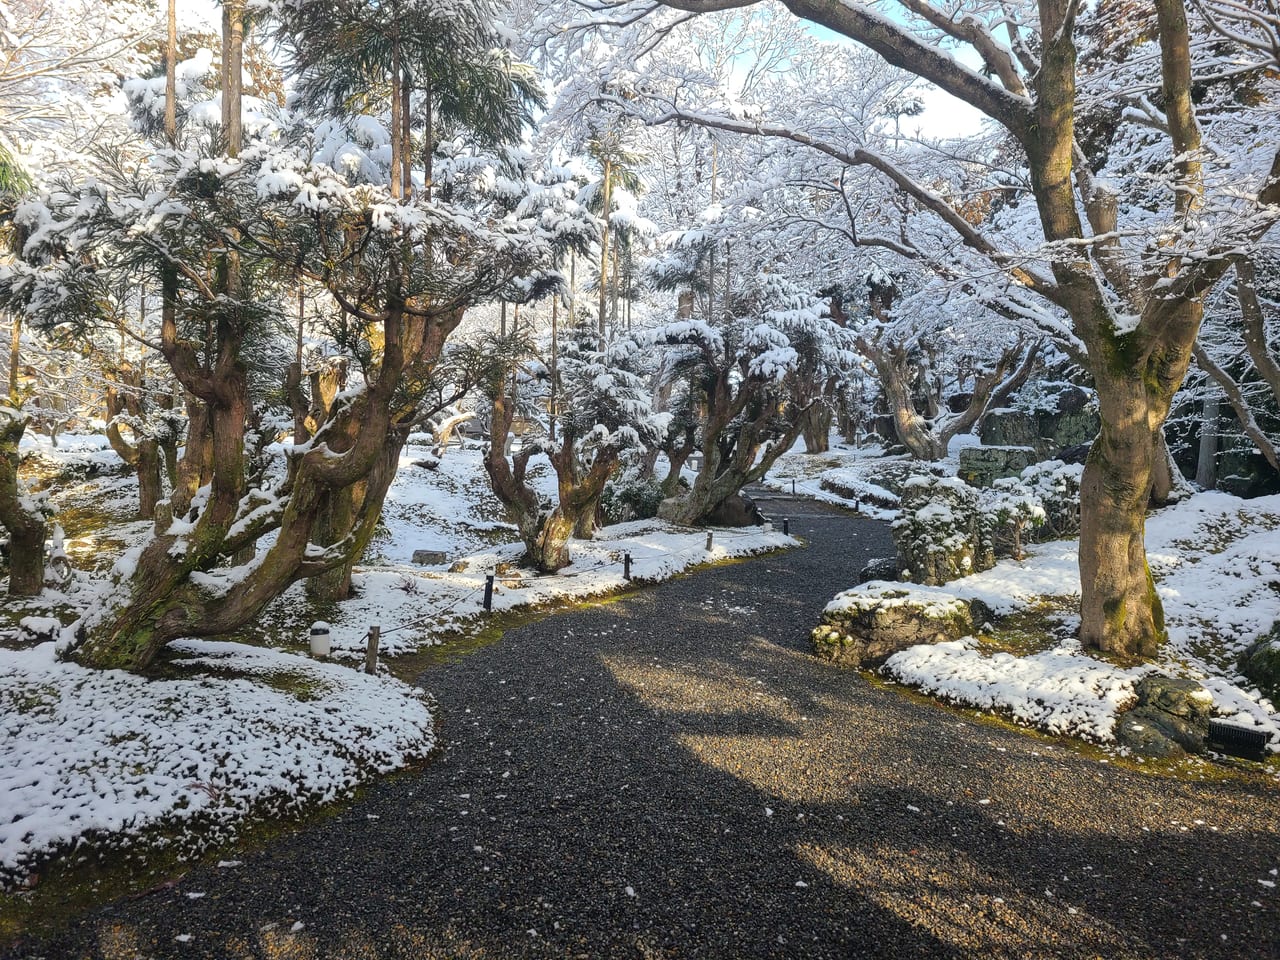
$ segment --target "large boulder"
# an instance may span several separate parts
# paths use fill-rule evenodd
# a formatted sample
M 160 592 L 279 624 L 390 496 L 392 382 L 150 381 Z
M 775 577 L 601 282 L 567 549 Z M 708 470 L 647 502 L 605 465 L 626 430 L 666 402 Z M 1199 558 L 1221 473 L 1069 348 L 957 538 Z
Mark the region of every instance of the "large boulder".
M 863 584 L 875 580 L 887 581 L 892 582 L 898 580 L 899 574 L 898 559 L 894 557 L 887 557 L 883 558 L 872 558 L 860 571 L 858 583 Z
M 1280 705 L 1280 623 L 1276 623 L 1270 632 L 1251 644 L 1241 655 L 1238 664 L 1239 672 L 1275 704 Z
M 1037 419 L 1034 414 L 1020 410 L 1008 408 L 1002 408 L 989 411 L 982 421 L 979 435 L 983 445 L 1000 447 L 1013 446 L 1022 447 L 1035 445 L 1040 437 Z
M 1091 449 L 1092 441 L 1086 443 L 1082 443 L 1067 447 L 1060 451 L 1058 455 L 1058 459 L 1067 464 L 1074 465 L 1084 465 Z
M 1083 412 L 1088 408 L 1091 398 L 1089 392 L 1077 386 L 1069 385 L 1062 390 L 1055 399 L 1054 405 L 1057 413 L 1064 414 L 1070 414 Z
M 735 494 L 721 503 L 705 517 L 705 523 L 716 526 L 729 527 L 744 527 L 764 524 L 764 517 L 751 498 L 743 494 Z
M 839 595 L 827 609 L 823 622 L 812 633 L 814 652 L 818 657 L 842 665 L 861 668 L 877 666 L 899 651 L 921 644 L 933 644 L 957 640 L 974 632 L 974 623 L 969 604 L 959 598 L 875 584 Z
M 1051 444 L 1054 452 L 1082 444 L 1091 443 L 1096 436 L 1100 427 L 1100 420 L 1097 412 L 1087 408 L 1040 415 L 1038 419 L 1041 439 Z
M 1068 385 L 1055 396 L 1042 399 L 1034 411 L 1009 408 L 993 409 L 983 419 L 979 433 L 982 443 L 989 446 L 1033 446 L 1042 458 L 1055 457 L 1065 448 L 1091 442 L 1099 432 L 1100 420 L 1089 393 L 1078 387 Z
M 1204 751 L 1209 718 L 1213 703 L 1211 694 L 1196 681 L 1172 678 L 1158 674 L 1149 674 L 1136 684 L 1137 701 L 1134 708 L 1118 717 L 1115 734 L 1118 743 L 1144 755 L 1159 757 L 1175 757 Z
M 1280 489 L 1276 473 L 1249 443 L 1232 443 L 1219 455 L 1217 489 L 1245 499 L 1274 494 Z
M 1018 477 L 1024 469 L 1042 459 L 1037 450 L 1029 446 L 977 446 L 960 449 L 958 476 L 973 487 L 989 487 L 997 479 Z

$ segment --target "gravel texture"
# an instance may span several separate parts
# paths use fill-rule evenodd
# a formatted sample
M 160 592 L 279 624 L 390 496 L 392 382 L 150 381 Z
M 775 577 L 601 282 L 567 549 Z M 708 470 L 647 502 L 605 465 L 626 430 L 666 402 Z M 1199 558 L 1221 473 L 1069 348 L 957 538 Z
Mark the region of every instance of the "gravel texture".
M 1277 892 L 1280 846 L 1276 785 L 1233 781 L 1199 784 L 1143 776 L 869 683 L 809 655 L 807 637 L 829 597 L 852 582 L 868 558 L 892 552 L 886 526 L 797 501 L 766 506 L 811 543 L 804 549 L 698 572 L 617 602 L 550 617 L 422 678 L 439 700 L 444 754 L 420 771 L 382 781 L 351 807 L 253 852 L 233 853 L 240 866 L 195 868 L 175 886 L 86 915 L 56 942 L 11 948 L 6 956 L 275 958 L 746 957 L 1280 957 Z

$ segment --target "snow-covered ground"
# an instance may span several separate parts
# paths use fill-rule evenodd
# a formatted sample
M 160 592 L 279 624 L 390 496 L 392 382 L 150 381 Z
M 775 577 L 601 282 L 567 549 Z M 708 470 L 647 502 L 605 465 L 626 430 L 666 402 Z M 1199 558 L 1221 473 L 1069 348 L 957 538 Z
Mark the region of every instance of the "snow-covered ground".
M 849 508 L 876 519 L 893 520 L 898 516 L 898 495 L 895 491 L 907 477 L 928 470 L 939 476 L 953 476 L 957 474 L 959 450 L 979 444 L 978 438 L 972 434 L 958 435 L 950 440 L 947 458 L 926 464 L 906 454 L 887 456 L 879 445 L 855 446 L 846 444 L 833 432 L 828 453 L 806 454 L 803 440 L 798 440 L 791 450 L 779 457 L 761 483 L 767 488 Z
M 176 645 L 178 678 L 149 679 L 118 671 L 91 670 L 55 659 L 51 641 L 27 650 L 0 650 L 0 880 L 0 887 L 23 881 L 39 859 L 93 840 L 105 846 L 122 845 L 143 837 L 190 854 L 228 840 L 247 815 L 287 815 L 349 794 L 358 784 L 425 755 L 435 743 L 431 716 L 421 692 L 387 676 L 370 676 L 342 666 L 242 644 L 184 640 Z
M 986 709 L 996 708 L 1029 725 L 1104 742 L 1112 741 L 1117 710 L 1133 703 L 1135 682 L 1150 670 L 1199 680 L 1214 696 L 1215 714 L 1264 729 L 1271 738 L 1271 749 L 1280 753 L 1280 710 L 1245 684 L 1234 668 L 1240 652 L 1280 618 L 1280 496 L 1246 500 L 1212 491 L 1152 514 L 1147 523 L 1147 546 L 1152 570 L 1164 607 L 1169 640 L 1155 664 L 1126 669 L 1084 654 L 1073 636 L 1079 619 L 1071 614 L 1057 614 L 1058 636 L 1049 649 L 1023 656 L 986 652 L 979 638 L 909 648 L 891 657 L 882 668 L 888 676 L 955 701 Z M 1065 609 L 1080 592 L 1076 541 L 1059 541 L 1031 546 L 1025 561 L 1003 560 L 993 569 L 937 587 L 871 582 L 838 595 L 827 608 L 835 613 L 867 595 L 892 587 L 923 599 L 981 601 L 1001 616 L 1044 604 Z
M 515 540 L 515 527 L 501 521 L 477 450 L 450 450 L 433 470 L 413 465 L 426 451 L 410 448 L 404 456 L 383 515 L 387 532 L 372 545 L 373 561 L 358 567 L 352 580 L 358 596 L 343 603 L 330 621 L 336 655 L 361 654 L 369 625 L 382 627 L 383 652 L 393 656 L 433 642 L 480 616 L 486 576 L 502 568 L 495 581 L 492 608 L 498 611 L 600 595 L 626 588 L 624 556 L 630 553 L 632 582 L 651 582 L 666 579 L 699 564 L 760 553 L 798 544 L 793 538 L 758 528 L 712 530 L 712 550 L 706 550 L 707 531 L 682 529 L 657 520 L 636 521 L 603 528 L 591 541 L 575 540 L 570 543 L 571 565 L 553 575 L 539 576 L 515 566 L 524 548 Z M 410 561 L 417 549 L 441 550 L 446 556 L 446 563 L 422 567 Z M 554 490 L 554 477 L 546 467 L 534 475 L 550 497 Z M 302 587 L 297 585 L 282 600 L 302 603 Z
M 54 500 L 68 529 L 67 550 L 77 570 L 71 583 L 28 601 L 9 601 L 0 640 L 0 888 L 22 882 L 43 859 L 90 843 L 102 849 L 142 841 L 192 853 L 227 840 L 246 817 L 288 814 L 347 795 L 357 784 L 423 756 L 434 745 L 431 714 L 422 692 L 388 676 L 358 673 L 369 625 L 382 627 L 381 656 L 403 654 L 467 626 L 482 626 L 485 577 L 499 569 L 492 600 L 495 612 L 625 589 L 624 556 L 630 553 L 632 582 L 657 581 L 699 564 L 795 545 L 795 539 L 760 529 L 710 531 L 690 531 L 653 520 L 606 527 L 594 540 L 570 543 L 572 565 L 553 576 L 536 576 L 515 566 L 522 549 L 493 496 L 477 450 L 453 448 L 437 463 L 424 446 L 406 448 L 369 556 L 353 575 L 357 597 L 322 611 L 313 610 L 300 584 L 289 590 L 234 642 L 186 641 L 173 645 L 177 657 L 160 680 L 88 669 L 56 660 L 53 643 L 24 640 L 17 626 L 23 620 L 42 630 L 68 623 L 110 593 L 113 560 L 145 539 L 151 524 L 131 519 L 137 489 L 101 436 L 62 435 L 56 449 L 40 435 L 28 435 L 23 443 L 42 473 L 65 472 Z M 331 624 L 335 663 L 305 656 L 308 628 L 321 615 Z M 412 563 L 413 552 L 421 549 L 441 551 L 447 562 L 428 567 Z M 555 491 L 550 469 L 534 466 L 531 477 L 548 496 Z
M 512 569 L 496 576 L 491 608 L 497 611 L 599 595 L 627 588 L 623 558 L 630 553 L 632 583 L 664 580 L 699 564 L 755 554 L 798 544 L 793 538 L 757 528 L 688 531 L 657 520 L 643 520 L 606 527 L 593 540 L 570 542 L 571 565 L 552 575 L 538 576 L 526 570 Z M 343 603 L 331 626 L 335 655 L 363 655 L 368 626 L 376 624 L 382 628 L 383 652 L 394 656 L 437 641 L 445 634 L 480 616 L 486 577 L 497 568 L 513 568 L 523 549 L 520 544 L 505 544 L 495 548 L 473 552 L 460 559 L 461 572 L 449 572 L 445 565 L 424 568 L 402 563 L 360 568 L 353 578 L 359 596 Z M 706 549 L 707 532 L 712 534 L 712 548 Z

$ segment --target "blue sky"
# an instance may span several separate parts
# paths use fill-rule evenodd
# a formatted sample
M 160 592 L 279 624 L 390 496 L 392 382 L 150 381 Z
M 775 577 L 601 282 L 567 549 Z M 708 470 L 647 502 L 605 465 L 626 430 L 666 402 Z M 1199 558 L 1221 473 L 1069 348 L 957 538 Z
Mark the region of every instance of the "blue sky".
M 903 134 L 914 133 L 918 129 L 927 137 L 950 138 L 976 133 L 984 116 L 969 105 L 930 85 L 922 82 L 920 88 L 926 111 L 920 116 L 903 122 Z M 820 25 L 811 25 L 810 32 L 820 40 L 842 43 L 851 43 L 849 39 Z M 970 66 L 977 66 L 977 55 L 973 54 Z

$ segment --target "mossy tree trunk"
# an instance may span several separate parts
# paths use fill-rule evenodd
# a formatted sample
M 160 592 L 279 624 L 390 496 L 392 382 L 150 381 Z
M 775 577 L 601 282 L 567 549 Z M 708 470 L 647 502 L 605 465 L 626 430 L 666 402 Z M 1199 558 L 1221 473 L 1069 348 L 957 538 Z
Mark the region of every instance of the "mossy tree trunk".
M 395 420 L 412 416 L 413 402 L 402 390 L 405 379 L 424 379 L 462 315 L 462 308 L 408 315 L 394 303 L 383 322 L 383 353 L 364 390 L 344 397 L 329 413 L 324 433 L 354 438 L 346 452 L 337 455 L 323 444 L 293 456 L 287 482 L 267 503 L 244 489 L 244 444 L 248 392 L 238 354 L 240 338 L 230 326 L 220 328 L 221 352 L 214 370 L 201 369 L 192 346 L 177 340 L 175 329 L 167 330 L 163 344 L 167 356 L 190 390 L 201 392 L 212 426 L 215 469 L 207 500 L 196 501 L 194 528 L 160 533 L 147 545 L 127 581 L 128 601 L 84 625 L 87 636 L 73 656 L 90 666 L 145 670 L 164 646 L 176 638 L 214 636 L 231 632 L 254 620 L 271 600 L 293 583 L 352 562 L 370 539 L 403 442 Z M 327 501 L 336 493 L 363 483 L 366 489 L 348 536 L 324 549 L 314 540 Z M 274 544 L 247 563 L 227 571 L 217 584 L 192 576 L 214 570 L 271 530 L 277 531 Z
M 1151 495 L 1155 466 L 1156 436 L 1167 413 L 1168 400 L 1152 392 L 1140 378 L 1121 374 L 1095 380 L 1101 408 L 1102 429 L 1090 450 L 1081 483 L 1081 523 L 1079 558 L 1083 590 L 1081 634 L 1082 644 L 1126 657 L 1152 657 L 1165 637 L 1163 612 L 1146 559 L 1144 536 L 1145 513 Z
M 1099 400 L 1101 428 L 1088 457 L 1082 479 L 1079 560 L 1082 587 L 1080 639 L 1083 645 L 1127 658 L 1151 658 L 1165 638 L 1163 610 L 1147 562 L 1144 539 L 1145 514 L 1152 495 L 1157 451 L 1163 449 L 1161 432 L 1173 397 L 1184 378 L 1203 314 L 1203 295 L 1229 266 L 1229 260 L 1189 266 L 1174 254 L 1159 270 L 1135 279 L 1106 250 L 1092 263 L 1086 258 L 1054 260 L 1055 300 L 1067 310 L 1085 347 Z M 1046 1 L 1041 3 L 1042 33 L 1049 38 L 1036 81 L 1036 138 L 1029 156 L 1033 189 L 1047 240 L 1063 242 L 1084 236 L 1072 178 L 1090 175 L 1075 165 L 1074 114 L 1076 55 L 1067 9 Z M 1176 214 L 1191 215 L 1200 194 L 1199 133 L 1190 99 L 1190 53 L 1185 11 L 1178 0 L 1156 0 L 1162 59 L 1162 81 L 1180 181 Z M 1139 324 L 1132 330 L 1119 330 L 1098 272 L 1140 307 Z M 1084 210 L 1095 232 L 1105 234 L 1114 224 L 1114 206 L 1102 191 L 1092 191 Z M 1151 295 L 1158 282 L 1162 295 Z
M 318 548 L 312 540 L 326 497 L 367 479 L 386 443 L 404 374 L 435 362 L 447 336 L 461 318 L 461 310 L 409 312 L 393 277 L 387 303 L 378 321 L 383 342 L 380 363 L 372 368 L 366 390 L 346 398 L 331 414 L 333 433 L 356 438 L 346 453 L 335 454 L 322 444 L 294 456 L 285 484 L 271 495 L 247 489 L 245 455 L 246 425 L 250 411 L 247 372 L 241 356 L 247 328 L 239 255 L 231 249 L 216 259 L 216 274 L 205 289 L 209 342 L 204 348 L 180 337 L 172 285 L 165 285 L 159 348 L 178 380 L 197 402 L 204 419 L 201 439 L 207 439 L 211 473 L 208 486 L 188 501 L 189 517 L 152 537 L 123 585 L 128 598 L 118 606 L 89 615 L 81 625 L 84 639 L 72 654 L 83 665 L 143 670 L 174 638 L 222 635 L 251 621 L 292 582 L 322 573 L 350 559 L 357 537 L 349 537 L 333 548 Z M 238 1 L 223 6 L 223 133 L 233 156 L 240 146 L 239 91 L 244 5 Z M 218 576 L 201 578 L 271 531 L 277 532 L 270 549 Z M 188 476 L 200 453 L 188 449 Z M 179 503 L 185 489 L 174 493 Z
M 31 502 L 18 475 L 21 457 L 19 446 L 29 420 L 25 416 L 9 414 L 0 423 L 0 523 L 9 534 L 9 594 L 15 596 L 37 596 L 43 589 L 46 522 L 44 515 Z

